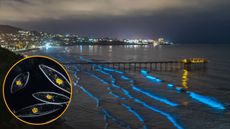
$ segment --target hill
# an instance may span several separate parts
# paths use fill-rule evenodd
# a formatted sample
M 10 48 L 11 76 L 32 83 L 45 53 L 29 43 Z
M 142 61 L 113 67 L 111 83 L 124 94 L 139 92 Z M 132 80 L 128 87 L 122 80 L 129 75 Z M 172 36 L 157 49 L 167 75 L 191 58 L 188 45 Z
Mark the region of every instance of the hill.
M 0 25 L 0 33 L 16 33 L 20 30 L 24 30 L 23 29 L 16 27 L 15 27 L 8 25 Z
M 19 55 L 17 55 L 14 53 L 0 47 L 0 91 L 2 94 L 2 86 L 4 77 L 10 67 L 21 58 L 23 57 Z M 0 108 L 1 106 L 0 115 L 0 121 L 1 121 L 3 120 L 1 119 L 6 119 L 7 121 L 8 117 L 8 111 L 4 108 L 2 107 L 5 107 L 3 102 L 2 95 L 0 97 Z M 1 126 L 1 122 L 0 123 Z

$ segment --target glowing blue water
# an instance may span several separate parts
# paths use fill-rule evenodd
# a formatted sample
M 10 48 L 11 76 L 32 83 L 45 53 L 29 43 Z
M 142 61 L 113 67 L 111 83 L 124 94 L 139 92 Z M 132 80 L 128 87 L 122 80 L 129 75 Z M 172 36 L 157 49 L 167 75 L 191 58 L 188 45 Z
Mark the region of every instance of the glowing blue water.
M 134 101 L 138 103 L 151 110 L 160 114 L 164 116 L 178 129 L 183 129 L 183 127 L 177 123 L 175 119 L 169 114 L 158 109 L 145 103 L 145 102 L 139 99 L 135 98 Z
M 129 78 L 123 75 L 120 77 L 125 80 L 129 80 Z
M 104 84 L 108 85 L 109 83 L 103 79 L 91 73 L 87 72 L 86 73 L 92 77 L 96 78 L 98 80 Z
M 107 119 L 107 117 L 111 119 L 112 121 L 116 123 L 122 127 L 129 129 L 130 129 L 130 125 L 129 125 L 125 122 L 119 119 L 113 115 L 108 111 L 104 108 L 101 109 L 101 110 L 104 115 L 107 116 L 104 118 Z M 106 121 L 108 120 L 104 120 Z
M 99 106 L 100 102 L 99 98 L 98 98 L 91 93 L 82 86 L 78 84 L 77 86 L 84 92 L 89 96 L 96 101 L 97 108 Z
M 174 87 L 174 85 L 172 84 L 167 84 L 168 87 Z
M 141 70 L 140 72 L 144 77 L 153 82 L 158 83 L 162 82 L 163 81 L 153 76 L 151 76 L 147 73 L 149 72 L 145 70 Z
M 132 86 L 132 89 L 141 93 L 151 98 L 166 104 L 170 106 L 176 107 L 177 106 L 179 105 L 171 101 L 164 98 L 159 97 L 155 95 L 152 93 L 150 93 L 138 87 L 134 86 Z
M 135 115 L 138 120 L 142 122 L 144 122 L 144 120 L 140 114 L 139 114 L 133 109 L 129 106 L 125 104 L 122 104 L 122 106 L 128 109 L 128 111 Z M 147 126 L 145 125 L 142 127 L 145 129 L 147 129 Z
M 116 81 L 115 81 L 116 80 L 112 75 L 105 72 L 102 73 L 106 73 L 104 74 L 108 75 L 113 79 L 111 80 L 115 80 L 113 82 L 112 85 L 113 86 L 121 89 L 126 96 L 130 99 L 131 99 L 145 107 L 152 110 L 153 111 L 158 113 L 164 116 L 178 129 L 183 129 L 182 126 L 179 125 L 173 117 L 169 114 L 158 109 L 151 106 L 147 104 L 143 101 L 132 96 L 129 91 L 115 84 Z M 99 70 L 100 72 L 103 70 Z
M 223 106 L 224 105 L 214 99 L 210 97 L 204 96 L 190 91 L 190 92 L 187 93 L 191 96 L 189 97 L 192 97 L 194 99 L 198 100 L 198 101 L 203 103 L 211 107 L 218 109 L 224 110 L 226 108 Z
M 104 68 L 102 69 L 106 71 L 115 72 L 121 74 L 122 74 L 124 73 L 120 71 L 115 69 L 108 68 Z

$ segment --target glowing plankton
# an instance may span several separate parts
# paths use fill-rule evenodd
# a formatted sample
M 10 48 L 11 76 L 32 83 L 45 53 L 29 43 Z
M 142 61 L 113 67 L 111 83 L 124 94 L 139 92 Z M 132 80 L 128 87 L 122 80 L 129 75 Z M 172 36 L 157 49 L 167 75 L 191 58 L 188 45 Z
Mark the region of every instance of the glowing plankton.
M 56 87 L 68 93 L 70 93 L 71 88 L 70 87 L 70 83 L 69 81 L 63 74 L 56 70 L 52 68 L 42 64 L 40 64 L 39 67 L 40 69 L 50 82 Z
M 15 82 L 17 86 L 22 86 L 23 85 L 21 81 L 22 80 L 18 80 Z
M 34 107 L 32 109 L 32 113 L 36 114 L 37 112 L 38 114 L 38 108 Z
M 63 84 L 63 80 L 59 78 L 55 78 L 57 79 L 55 80 L 58 85 L 62 85 Z
M 53 98 L 53 96 L 49 94 L 47 94 L 46 97 L 48 100 L 52 100 Z
M 10 90 L 11 94 L 13 94 L 24 88 L 27 84 L 29 80 L 29 76 L 30 76 L 29 72 L 25 72 L 27 73 L 21 73 L 16 76 L 13 81 L 11 85 Z

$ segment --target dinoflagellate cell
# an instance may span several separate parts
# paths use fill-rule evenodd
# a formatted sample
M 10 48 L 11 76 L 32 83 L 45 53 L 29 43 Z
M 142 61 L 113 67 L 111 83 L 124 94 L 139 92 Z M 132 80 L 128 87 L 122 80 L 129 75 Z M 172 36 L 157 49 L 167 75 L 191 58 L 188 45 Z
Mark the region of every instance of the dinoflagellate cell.
M 16 76 L 13 81 L 11 85 L 11 86 L 10 90 L 11 94 L 15 93 L 24 88 L 27 84 L 29 80 L 30 75 L 29 72 L 25 72 L 27 73 L 21 73 Z
M 33 97 L 38 100 L 42 102 L 44 102 L 50 104 L 64 104 L 68 103 L 69 99 L 70 98 L 62 94 L 54 92 L 37 92 L 31 95 L 33 96 Z
M 47 115 L 55 112 L 61 109 L 62 107 L 62 105 L 58 105 L 43 103 L 39 103 L 41 104 L 35 104 L 21 109 L 15 112 L 15 114 L 19 117 L 37 117 Z
M 56 70 L 52 68 L 45 65 L 39 65 L 39 67 L 40 69 L 47 78 L 53 85 L 62 90 L 68 93 L 70 93 L 70 83 L 66 77 Z

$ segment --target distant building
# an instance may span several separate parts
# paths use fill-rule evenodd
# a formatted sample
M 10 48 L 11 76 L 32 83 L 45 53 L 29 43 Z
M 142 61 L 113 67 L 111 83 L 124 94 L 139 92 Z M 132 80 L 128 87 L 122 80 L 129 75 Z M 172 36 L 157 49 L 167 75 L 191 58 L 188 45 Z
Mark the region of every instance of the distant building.
M 153 41 L 154 46 L 161 45 L 172 45 L 174 43 L 166 41 L 165 40 L 164 38 L 158 38 L 158 40 L 157 41 Z

